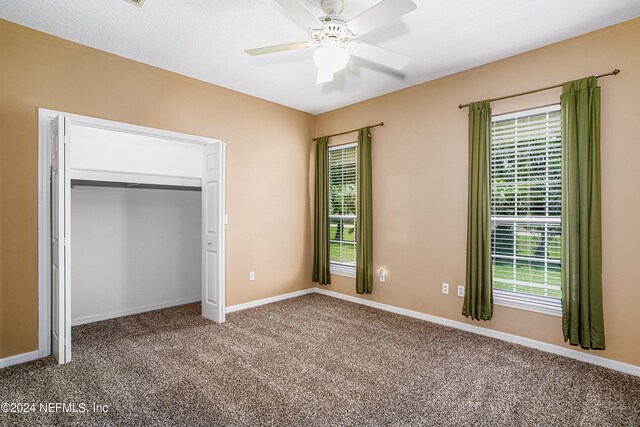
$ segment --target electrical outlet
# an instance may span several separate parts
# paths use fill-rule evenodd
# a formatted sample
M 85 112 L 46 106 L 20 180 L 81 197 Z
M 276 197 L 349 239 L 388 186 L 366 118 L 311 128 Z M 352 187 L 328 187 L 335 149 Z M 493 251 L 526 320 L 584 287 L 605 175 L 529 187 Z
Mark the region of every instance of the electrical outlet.
M 384 283 L 386 280 L 386 275 L 383 269 L 380 269 L 379 274 L 379 282 Z
M 465 293 L 465 286 L 463 285 L 458 285 L 457 290 L 457 295 L 460 297 L 464 297 Z
M 251 271 L 249 275 L 249 279 L 250 281 L 254 281 L 255 279 L 255 272 L 253 271 Z
M 449 292 L 449 284 L 447 283 L 442 283 L 442 293 L 444 294 L 448 294 Z

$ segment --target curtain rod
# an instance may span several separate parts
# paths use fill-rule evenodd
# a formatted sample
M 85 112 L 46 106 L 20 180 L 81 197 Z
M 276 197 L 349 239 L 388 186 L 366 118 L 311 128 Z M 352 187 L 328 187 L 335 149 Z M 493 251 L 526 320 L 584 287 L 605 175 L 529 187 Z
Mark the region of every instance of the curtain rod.
M 343 135 L 354 132 L 358 131 L 360 129 L 355 129 L 353 130 L 347 131 L 339 133 L 328 135 L 326 136 L 329 137 L 333 137 Z M 384 126 L 384 122 L 380 122 L 380 123 L 373 125 L 367 126 L 370 128 L 372 128 L 380 126 Z M 321 137 L 315 137 L 317 138 L 313 138 L 313 141 L 315 141 Z
M 489 100 L 490 102 L 502 100 L 521 96 L 535 93 L 552 89 L 562 87 L 563 83 L 558 84 L 542 88 L 523 92 L 515 94 L 494 98 Z M 614 69 L 613 71 L 602 74 L 597 74 L 593 77 L 600 78 L 598 77 L 614 76 L 620 73 L 620 69 Z M 461 109 L 469 106 L 471 104 L 467 103 L 468 104 L 460 104 L 458 109 Z

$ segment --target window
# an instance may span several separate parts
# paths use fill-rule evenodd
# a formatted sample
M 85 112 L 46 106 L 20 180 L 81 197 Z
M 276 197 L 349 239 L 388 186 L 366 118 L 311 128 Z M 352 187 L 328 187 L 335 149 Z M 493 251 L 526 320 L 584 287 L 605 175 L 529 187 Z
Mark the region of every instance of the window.
M 493 117 L 492 124 L 491 201 L 492 259 L 494 299 L 496 303 L 556 315 L 560 313 L 561 279 L 561 117 L 559 104 L 550 107 Z
M 356 251 L 355 227 L 356 221 L 357 173 L 357 143 L 329 148 L 329 194 L 330 254 L 331 269 L 332 273 L 355 277 Z

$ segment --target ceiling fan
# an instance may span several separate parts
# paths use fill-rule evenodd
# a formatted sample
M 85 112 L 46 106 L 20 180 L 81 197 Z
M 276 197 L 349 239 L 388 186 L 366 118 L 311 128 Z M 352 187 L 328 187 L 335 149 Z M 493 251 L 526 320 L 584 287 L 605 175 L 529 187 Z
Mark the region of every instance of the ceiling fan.
M 318 68 L 318 73 L 316 83 L 323 83 L 332 81 L 335 73 L 345 68 L 351 55 L 397 70 L 403 69 L 411 59 L 410 57 L 357 40 L 358 37 L 416 9 L 416 4 L 411 0 L 383 0 L 349 21 L 341 16 L 344 6 L 343 0 L 321 0 L 321 7 L 326 15 L 320 18 L 315 17 L 299 0 L 275 0 L 290 16 L 292 20 L 310 32 L 312 41 L 304 41 L 247 50 L 248 54 L 254 56 L 313 47 L 318 47 L 313 56 L 314 61 Z

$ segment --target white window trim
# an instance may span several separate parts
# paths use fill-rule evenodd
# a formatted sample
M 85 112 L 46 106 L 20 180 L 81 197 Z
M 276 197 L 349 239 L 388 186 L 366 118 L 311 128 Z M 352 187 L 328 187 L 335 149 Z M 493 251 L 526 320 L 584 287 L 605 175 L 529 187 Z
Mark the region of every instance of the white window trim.
M 356 267 L 352 265 L 340 264 L 341 263 L 330 262 L 330 271 L 332 275 L 337 275 L 356 279 Z
M 502 306 L 524 310 L 553 316 L 562 317 L 562 303 L 561 299 L 523 294 L 492 288 L 493 296 L 494 304 Z M 506 120 L 521 116 L 525 113 L 531 115 L 550 112 L 559 110 L 560 103 L 556 103 L 551 105 L 493 116 L 491 122 Z M 492 286 L 493 288 L 493 277 L 492 279 Z

